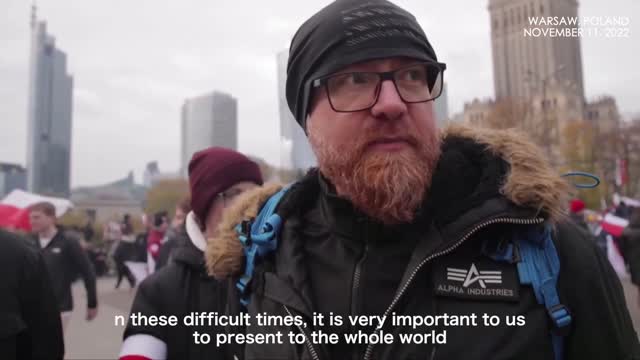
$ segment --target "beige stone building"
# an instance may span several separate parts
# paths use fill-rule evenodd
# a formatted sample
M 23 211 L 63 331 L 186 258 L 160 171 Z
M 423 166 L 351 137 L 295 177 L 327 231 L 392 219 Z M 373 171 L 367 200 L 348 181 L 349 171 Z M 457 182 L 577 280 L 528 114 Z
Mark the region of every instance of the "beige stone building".
M 85 198 L 78 200 L 74 204 L 74 209 L 77 211 L 83 212 L 95 219 L 96 222 L 103 224 L 109 221 L 113 220 L 120 221 L 125 214 L 128 214 L 134 218 L 139 218 L 143 215 L 143 210 L 139 202 L 130 199 L 115 197 L 111 198 L 106 196 L 97 197 Z
M 545 30 L 553 29 L 557 31 L 579 29 L 578 4 L 577 0 L 488 0 L 488 9 L 490 14 L 495 94 L 495 99 L 475 100 L 465 103 L 463 111 L 459 116 L 464 122 L 475 126 L 516 127 L 526 132 L 543 148 L 553 164 L 560 166 L 566 162 L 563 155 L 570 143 L 565 136 L 574 128 L 570 126 L 572 121 L 589 121 L 598 134 L 610 134 L 620 129 L 620 117 L 615 100 L 609 96 L 602 96 L 589 103 L 585 101 L 580 41 L 580 36 L 534 36 L 532 29 Z
M 577 93 L 584 99 L 582 60 L 581 56 L 580 37 L 541 35 L 530 30 L 536 28 L 541 30 L 552 28 L 559 30 L 577 28 L 578 24 L 564 24 L 561 19 L 568 21 L 577 20 L 579 3 L 575 0 L 489 0 L 488 10 L 490 14 L 495 94 L 497 101 L 506 97 L 529 98 L 537 92 L 543 92 L 545 87 L 554 79 L 561 83 L 568 82 L 575 85 Z M 543 20 L 553 16 L 561 22 L 550 24 Z
M 620 116 L 615 99 L 609 96 L 603 96 L 587 104 L 585 114 L 586 119 L 590 121 L 600 134 L 609 134 L 618 131 L 620 128 Z
M 540 93 L 533 94 L 530 99 L 530 112 L 526 120 L 529 124 L 529 128 L 539 127 L 543 138 L 548 138 L 551 144 L 559 145 L 562 140 L 563 130 L 570 121 L 578 121 L 584 119 L 584 111 L 585 107 L 583 99 L 575 87 L 552 80 L 548 86 L 544 95 Z M 532 122 L 537 124 L 537 126 L 533 126 Z
M 488 0 L 488 8 L 490 16 L 495 95 L 496 104 L 506 100 L 526 104 L 521 126 L 528 131 L 534 131 L 540 145 L 544 147 L 552 161 L 557 164 L 564 163 L 560 151 L 563 141 L 563 133 L 571 121 L 586 120 L 596 122 L 601 129 L 609 129 L 616 123 L 617 109 L 612 98 L 599 99 L 590 104 L 585 102 L 580 36 L 567 36 L 581 30 L 578 15 L 578 0 Z M 554 37 L 548 32 L 540 35 L 540 31 L 556 31 Z M 470 106 L 471 111 L 478 106 Z M 565 36 L 557 36 L 563 32 Z
M 124 214 L 129 214 L 134 217 L 138 217 L 142 215 L 143 211 L 143 203 L 146 196 L 147 188 L 134 183 L 133 173 L 130 172 L 127 177 L 107 184 L 97 186 L 76 188 L 72 191 L 70 199 L 74 205 L 74 210 L 85 213 L 99 223 L 104 223 L 110 220 L 121 219 Z
M 486 99 L 482 100 L 478 99 L 475 99 L 471 102 L 464 104 L 464 109 L 462 115 L 462 121 L 466 124 L 481 127 L 487 126 L 488 120 L 494 105 L 494 101 L 490 99 Z

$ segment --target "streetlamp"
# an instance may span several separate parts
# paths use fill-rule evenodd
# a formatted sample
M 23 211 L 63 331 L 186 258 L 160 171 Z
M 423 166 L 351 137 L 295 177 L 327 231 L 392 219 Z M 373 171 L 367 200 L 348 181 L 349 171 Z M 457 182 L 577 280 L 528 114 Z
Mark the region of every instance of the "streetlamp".
M 541 103 L 543 118 L 543 131 L 545 143 L 545 151 L 549 161 L 553 161 L 551 150 L 551 144 L 550 127 L 549 120 L 547 114 L 547 109 L 548 105 L 547 98 L 547 89 L 548 81 L 555 78 L 556 74 L 565 69 L 566 65 L 562 64 L 550 73 L 542 77 L 536 72 L 530 69 L 527 69 L 528 81 L 532 78 L 542 85 L 542 105 Z

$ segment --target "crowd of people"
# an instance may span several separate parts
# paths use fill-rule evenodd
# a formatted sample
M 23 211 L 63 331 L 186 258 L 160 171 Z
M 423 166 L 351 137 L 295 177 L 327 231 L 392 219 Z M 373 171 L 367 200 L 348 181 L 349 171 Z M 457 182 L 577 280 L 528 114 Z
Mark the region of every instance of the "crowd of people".
M 255 322 L 242 327 L 126 324 L 119 356 L 121 360 L 187 359 L 323 359 L 471 359 L 640 359 L 640 348 L 619 279 L 580 219 L 585 203 L 568 201 L 572 188 L 550 165 L 540 149 L 519 132 L 455 126 L 437 129 L 432 103 L 442 92 L 445 67 L 413 15 L 387 0 L 336 0 L 303 23 L 293 37 L 287 69 L 286 96 L 288 106 L 309 139 L 319 164 L 291 186 L 264 184 L 259 165 L 237 151 L 212 146 L 192 155 L 188 168 L 190 198 L 178 203 L 173 220 L 163 211 L 144 221 L 144 232 L 135 234 L 130 216 L 108 230 L 118 241 L 112 253 L 117 269 L 116 289 L 124 278 L 136 291 L 130 313 L 182 316 L 196 312 L 300 317 L 304 327 L 281 323 L 259 328 Z M 56 227 L 50 203 L 31 207 L 32 238 L 27 242 L 0 231 L 0 268 L 3 274 L 16 274 L 0 286 L 0 353 L 3 359 L 60 359 L 64 354 L 62 335 L 72 307 L 71 283 L 79 273 L 87 290 L 87 321 L 98 314 L 95 273 L 85 252 Z M 394 342 L 373 344 L 346 341 L 347 335 L 380 331 L 393 335 L 419 333 L 425 330 L 407 325 L 313 322 L 313 312 L 339 317 L 488 314 L 506 318 L 525 317 L 521 326 L 499 325 L 429 329 L 447 331 L 447 344 Z M 261 343 L 199 344 L 192 339 L 195 331 L 206 333 L 286 334 L 292 332 L 302 336 L 304 343 Z M 640 256 L 636 210 L 620 241 L 631 263 Z M 313 343 L 311 331 L 338 334 L 338 342 Z M 631 264 L 633 281 L 640 280 L 640 269 Z M 144 264 L 145 276 L 138 276 L 135 264 Z
M 636 244 L 630 238 L 636 239 L 633 229 L 639 227 L 640 213 L 640 207 L 626 204 L 623 200 L 601 211 L 588 210 L 584 201 L 578 198 L 571 200 L 568 210 L 571 221 L 592 235 L 595 242 L 599 249 L 604 253 L 608 252 L 607 238 L 611 239 L 615 245 L 616 249 L 624 258 L 627 267 L 637 266 L 633 256 L 628 255 L 636 251 L 629 244 Z M 622 228 L 625 228 L 619 233 L 616 231 L 607 231 L 602 225 L 606 220 L 606 214 L 614 215 L 619 222 L 623 223 Z M 639 285 L 639 283 L 634 282 L 634 284 Z
M 177 204 L 173 218 L 169 221 L 167 211 L 157 211 L 149 222 L 143 215 L 143 231 L 136 234 L 130 214 L 125 214 L 120 222 L 113 222 L 105 226 L 104 241 L 110 251 L 92 246 L 93 225 L 90 221 L 85 228 L 61 226 L 58 222 L 55 206 L 48 202 L 39 202 L 29 207 L 30 234 L 25 235 L 0 229 L 0 268 L 4 274 L 17 274 L 0 288 L 0 308 L 4 310 L 0 315 L 0 353 L 3 359 L 62 359 L 64 352 L 63 336 L 69 324 L 74 307 L 71 285 L 79 278 L 83 279 L 87 300 L 86 321 L 93 321 L 98 314 L 97 277 L 108 274 L 111 262 L 115 271 L 115 289 L 119 288 L 123 279 L 127 280 L 132 290 L 149 274 L 156 272 L 180 259 L 179 250 L 184 241 L 186 215 L 191 211 L 191 202 L 188 196 Z M 136 272 L 136 265 L 141 265 L 142 271 Z M 100 260 L 95 255 L 105 252 Z
M 569 207 L 569 218 L 577 225 L 591 235 L 598 249 L 607 256 L 621 276 L 630 278 L 632 283 L 638 288 L 637 303 L 640 307 L 640 206 L 629 205 L 625 201 L 621 201 L 600 212 L 591 211 L 587 214 L 586 203 L 579 198 L 571 200 Z M 620 232 L 606 229 L 602 224 L 607 214 L 613 215 L 619 223 L 623 223 L 623 228 Z
M 629 224 L 623 231 L 618 241 L 622 256 L 624 257 L 625 262 L 628 266 L 631 281 L 640 289 L 640 207 L 637 207 L 629 212 Z M 638 304 L 640 304 L 640 296 L 639 300 Z
M 165 210 L 157 211 L 150 217 L 142 216 L 142 231 L 136 233 L 131 215 L 126 213 L 120 222 L 112 221 L 105 226 L 104 237 L 108 246 L 116 276 L 115 289 L 119 289 L 122 282 L 125 278 L 131 289 L 135 288 L 138 282 L 148 274 L 155 272 L 170 263 L 173 257 L 173 252 L 180 243 L 181 232 L 184 226 L 187 214 L 191 211 L 191 202 L 190 197 L 186 196 L 175 206 L 173 217 L 169 220 L 169 212 Z
M 0 230 L 0 250 L 2 273 L 8 281 L 3 282 L 8 286 L 0 291 L 1 325 L 0 353 L 3 359 L 62 359 L 64 352 L 63 334 L 71 318 L 74 305 L 71 286 L 79 275 L 85 284 L 87 302 L 86 321 L 92 321 L 98 314 L 98 304 L 95 272 L 88 255 L 76 238 L 57 225 L 56 210 L 52 203 L 42 202 L 30 206 L 29 216 L 32 232 L 25 240 L 19 235 Z

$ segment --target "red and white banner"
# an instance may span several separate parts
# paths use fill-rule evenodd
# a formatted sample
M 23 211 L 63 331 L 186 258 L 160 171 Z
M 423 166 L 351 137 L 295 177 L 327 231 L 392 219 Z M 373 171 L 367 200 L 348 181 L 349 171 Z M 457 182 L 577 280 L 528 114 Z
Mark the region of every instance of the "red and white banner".
M 628 172 L 627 161 L 623 159 L 617 159 L 616 162 L 616 182 L 617 186 L 621 187 L 625 185 L 628 181 Z
M 19 229 L 25 231 L 30 231 L 31 227 L 29 221 L 29 207 L 39 202 L 48 202 L 54 205 L 57 217 L 61 216 L 74 205 L 68 199 L 44 196 L 20 190 L 14 190 L 0 201 L 0 227 L 14 229 Z
M 619 237 L 624 229 L 628 224 L 628 220 L 624 219 L 625 218 L 618 217 L 610 213 L 605 215 L 601 223 L 602 229 L 615 237 Z
M 621 254 L 616 244 L 611 235 L 606 235 L 607 257 L 613 268 L 617 272 L 618 276 L 624 279 L 628 279 L 630 276 L 627 271 L 624 259 Z
M 613 201 L 614 205 L 619 206 L 620 202 L 624 202 L 626 205 L 634 207 L 640 207 L 640 200 L 628 197 L 622 196 L 614 192 L 613 197 Z

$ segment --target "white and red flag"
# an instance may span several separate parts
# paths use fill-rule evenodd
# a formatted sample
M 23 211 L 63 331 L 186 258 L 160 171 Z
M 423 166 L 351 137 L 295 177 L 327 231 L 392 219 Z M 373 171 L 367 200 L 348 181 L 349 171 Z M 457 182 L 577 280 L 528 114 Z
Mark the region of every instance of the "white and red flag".
M 616 176 L 615 181 L 616 179 L 616 184 L 620 187 L 624 186 L 628 181 L 628 168 L 627 161 L 624 159 L 617 159 L 616 162 Z
M 19 229 L 25 231 L 31 231 L 29 219 L 29 207 L 39 202 L 49 202 L 55 206 L 57 218 L 61 216 L 69 209 L 73 206 L 70 200 L 62 198 L 44 196 L 17 189 L 10 193 L 0 201 L 0 228 Z
M 601 223 L 602 229 L 608 233 L 615 237 L 619 237 L 626 226 L 628 225 L 629 221 L 623 218 L 614 215 L 608 212 L 604 217 Z

